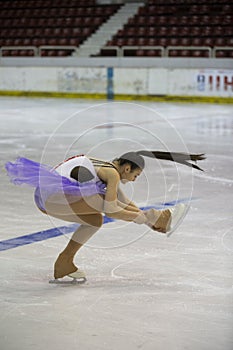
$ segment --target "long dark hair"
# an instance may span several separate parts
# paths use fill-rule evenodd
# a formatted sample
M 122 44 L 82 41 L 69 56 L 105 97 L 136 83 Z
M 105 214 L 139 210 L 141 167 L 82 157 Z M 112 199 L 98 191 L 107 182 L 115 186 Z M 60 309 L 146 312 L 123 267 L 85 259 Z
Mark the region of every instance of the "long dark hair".
M 117 160 L 120 166 L 126 164 L 130 164 L 131 168 L 131 172 L 132 171 L 138 168 L 139 168 L 143 170 L 145 166 L 145 162 L 143 157 L 137 152 L 128 152 L 115 159 L 116 160 Z
M 193 161 L 196 162 L 205 159 L 205 155 L 203 153 L 201 154 L 190 154 L 186 153 L 174 152 L 154 151 L 142 150 L 141 151 L 131 152 L 126 153 L 116 159 L 119 163 L 119 165 L 122 165 L 127 163 L 131 165 L 131 171 L 136 170 L 134 169 L 139 168 L 143 170 L 145 166 L 145 162 L 143 157 L 147 157 L 159 159 L 172 161 L 191 167 L 201 171 L 204 171 L 200 167 L 195 164 L 194 164 L 189 161 Z

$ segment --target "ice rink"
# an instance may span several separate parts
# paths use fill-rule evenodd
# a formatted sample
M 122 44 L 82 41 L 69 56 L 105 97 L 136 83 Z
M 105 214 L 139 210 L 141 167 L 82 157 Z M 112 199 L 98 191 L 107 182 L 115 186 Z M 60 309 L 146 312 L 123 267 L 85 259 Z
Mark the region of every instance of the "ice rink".
M 232 216 L 233 206 L 232 194 L 233 188 L 233 105 L 126 102 L 84 101 L 80 100 L 0 97 L 0 142 L 1 182 L 0 261 L 1 281 L 0 346 L 2 350 L 74 350 L 124 350 L 233 350 L 233 220 Z M 71 234 L 70 224 L 44 216 L 35 206 L 32 189 L 11 184 L 4 168 L 4 164 L 21 156 L 53 166 L 72 155 L 83 153 L 109 160 L 127 151 L 140 149 L 186 151 L 193 153 L 206 153 L 207 159 L 197 164 L 206 171 L 202 172 L 168 161 L 146 160 L 146 167 L 144 172 L 133 185 L 128 184 L 121 188 L 141 207 L 152 205 L 159 208 L 163 205 L 169 206 L 177 202 L 185 202 L 190 208 L 182 223 L 170 237 L 148 230 L 146 226 L 117 221 L 104 224 L 100 230 L 76 256 L 75 263 L 87 273 L 87 283 L 82 285 L 52 285 L 47 282 L 53 277 L 53 264 L 58 254 L 65 246 Z

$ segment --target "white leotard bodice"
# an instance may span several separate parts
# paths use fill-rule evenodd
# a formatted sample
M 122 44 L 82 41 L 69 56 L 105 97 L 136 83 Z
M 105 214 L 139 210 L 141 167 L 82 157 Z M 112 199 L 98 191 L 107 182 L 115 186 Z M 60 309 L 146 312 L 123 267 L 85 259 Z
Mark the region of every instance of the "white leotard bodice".
M 66 160 L 62 163 L 58 165 L 58 166 L 54 168 L 60 175 L 65 177 L 69 179 L 73 182 L 78 182 L 70 176 L 71 172 L 75 167 L 80 166 L 87 168 L 90 171 L 94 178 L 90 181 L 98 181 L 99 179 L 97 175 L 94 167 L 91 161 L 85 156 L 76 156 Z

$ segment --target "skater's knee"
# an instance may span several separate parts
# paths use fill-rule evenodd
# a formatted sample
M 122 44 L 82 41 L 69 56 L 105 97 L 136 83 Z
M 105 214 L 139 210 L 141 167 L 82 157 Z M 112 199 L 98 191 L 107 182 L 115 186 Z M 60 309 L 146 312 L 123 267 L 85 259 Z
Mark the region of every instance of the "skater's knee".
M 84 223 L 85 224 L 89 224 L 87 225 L 93 226 L 97 228 L 100 228 L 103 224 L 103 215 L 99 213 L 98 214 L 86 215 L 79 215 L 79 217 Z
M 103 217 L 103 215 L 101 214 L 97 214 L 93 216 L 95 217 L 94 220 L 94 226 L 98 227 L 99 229 L 103 224 L 103 220 L 104 222 Z

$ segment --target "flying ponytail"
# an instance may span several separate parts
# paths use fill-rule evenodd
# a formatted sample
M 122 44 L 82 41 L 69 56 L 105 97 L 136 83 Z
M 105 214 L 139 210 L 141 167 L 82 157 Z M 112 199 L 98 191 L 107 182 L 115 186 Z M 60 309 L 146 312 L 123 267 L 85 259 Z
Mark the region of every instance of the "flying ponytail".
M 140 150 L 142 151 L 136 151 L 135 153 L 141 156 L 144 156 L 152 158 L 167 160 L 173 161 L 193 168 L 202 171 L 204 170 L 202 169 L 195 164 L 188 162 L 190 161 L 194 161 L 194 162 L 205 159 L 205 158 L 204 154 L 193 154 L 174 152 L 154 151 Z

